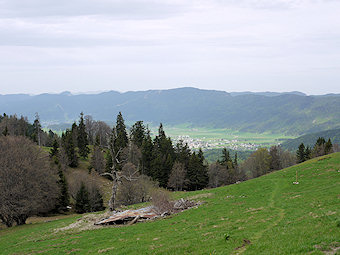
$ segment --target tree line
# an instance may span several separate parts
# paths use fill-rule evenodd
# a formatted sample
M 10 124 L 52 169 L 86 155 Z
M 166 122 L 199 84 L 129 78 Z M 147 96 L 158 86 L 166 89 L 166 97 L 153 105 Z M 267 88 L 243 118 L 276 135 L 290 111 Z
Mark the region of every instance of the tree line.
M 319 137 L 316 141 L 314 146 L 312 148 L 303 144 L 305 143 L 301 143 L 298 148 L 296 152 L 297 163 L 301 163 L 307 160 L 317 157 L 340 151 L 339 145 L 335 144 L 333 145 L 330 138 L 326 141 L 324 137 Z

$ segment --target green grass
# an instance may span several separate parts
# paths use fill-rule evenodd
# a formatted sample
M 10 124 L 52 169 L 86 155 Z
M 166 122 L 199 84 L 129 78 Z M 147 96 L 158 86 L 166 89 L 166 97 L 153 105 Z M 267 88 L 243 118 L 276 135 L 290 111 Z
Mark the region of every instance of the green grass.
M 55 233 L 54 229 L 70 224 L 80 217 L 79 215 L 44 223 L 38 223 L 6 229 L 0 231 L 0 254 L 33 254 L 37 253 L 48 254 L 96 254 L 100 253 L 115 254 L 326 254 L 322 251 L 329 251 L 340 246 L 340 152 L 309 161 L 262 177 L 241 183 L 215 189 L 192 192 L 179 192 L 174 194 L 175 197 L 190 197 L 195 196 L 205 203 L 196 209 L 191 209 L 168 218 L 146 223 L 139 223 L 132 226 L 114 227 L 106 227 L 95 230 L 79 231 L 73 230 Z M 300 185 L 294 185 L 296 171 L 298 171 Z

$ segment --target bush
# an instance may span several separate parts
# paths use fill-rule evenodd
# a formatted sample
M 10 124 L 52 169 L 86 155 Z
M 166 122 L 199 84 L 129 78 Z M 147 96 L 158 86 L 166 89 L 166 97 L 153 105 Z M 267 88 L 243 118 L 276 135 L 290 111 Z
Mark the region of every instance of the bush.
M 119 203 L 123 205 L 129 205 L 148 201 L 150 198 L 152 190 L 158 186 L 156 182 L 152 181 L 150 177 L 143 175 L 139 175 L 138 171 L 136 171 L 136 167 L 132 163 L 128 163 L 123 166 L 122 173 L 123 177 L 121 178 L 121 182 L 119 186 L 117 197 Z
M 97 177 L 98 175 L 95 171 L 90 174 L 83 171 L 73 171 L 68 173 L 69 192 L 74 201 L 77 202 L 78 194 L 84 185 L 87 194 L 88 200 L 84 209 L 80 209 L 79 213 L 90 212 L 101 211 L 105 209 L 101 192 L 100 191 Z
M 170 200 L 170 192 L 162 189 L 157 189 L 152 192 L 152 203 L 155 209 L 159 214 L 169 213 L 174 209 L 173 204 Z

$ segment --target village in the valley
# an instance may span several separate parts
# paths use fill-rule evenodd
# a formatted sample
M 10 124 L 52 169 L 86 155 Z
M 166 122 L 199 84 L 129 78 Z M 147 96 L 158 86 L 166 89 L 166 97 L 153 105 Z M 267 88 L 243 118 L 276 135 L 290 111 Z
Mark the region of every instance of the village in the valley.
M 180 136 L 172 137 L 173 141 L 176 143 L 182 140 L 184 144 L 187 143 L 190 149 L 196 149 L 201 148 L 202 150 L 220 148 L 225 148 L 233 150 L 245 151 L 246 150 L 255 150 L 262 145 L 248 142 L 243 142 L 239 140 L 235 139 L 230 140 L 221 138 L 222 139 L 206 139 L 205 137 L 199 138 L 193 138 L 188 135 L 182 135 L 184 136 Z

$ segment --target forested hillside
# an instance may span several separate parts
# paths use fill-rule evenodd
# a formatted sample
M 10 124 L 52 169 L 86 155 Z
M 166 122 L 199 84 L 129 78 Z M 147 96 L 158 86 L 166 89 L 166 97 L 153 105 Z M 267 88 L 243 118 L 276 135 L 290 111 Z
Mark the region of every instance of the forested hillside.
M 340 95 L 310 96 L 297 93 L 278 94 L 266 93 L 262 94 L 244 93 L 233 95 L 223 91 L 203 90 L 192 88 L 180 88 L 168 90 L 156 90 L 120 93 L 113 91 L 97 94 L 72 95 L 66 92 L 61 94 L 43 94 L 35 96 L 23 95 L 0 95 L 0 108 L 2 112 L 27 116 L 33 120 L 33 114 L 37 111 L 46 124 L 72 122 L 78 118 L 79 112 L 83 111 L 97 119 L 109 122 L 120 110 L 128 121 L 134 122 L 142 119 L 146 122 L 151 122 L 157 125 L 161 122 L 165 124 L 179 124 L 186 123 L 196 126 L 223 127 L 241 131 L 283 133 L 297 135 L 340 127 Z
M 308 134 L 304 135 L 295 139 L 288 140 L 282 143 L 282 147 L 285 149 L 293 150 L 297 150 L 298 146 L 302 143 L 306 146 L 312 147 L 316 143 L 315 142 L 319 137 L 323 137 L 327 139 L 331 139 L 332 144 L 340 144 L 340 129 L 331 129 L 333 130 L 329 130 Z

